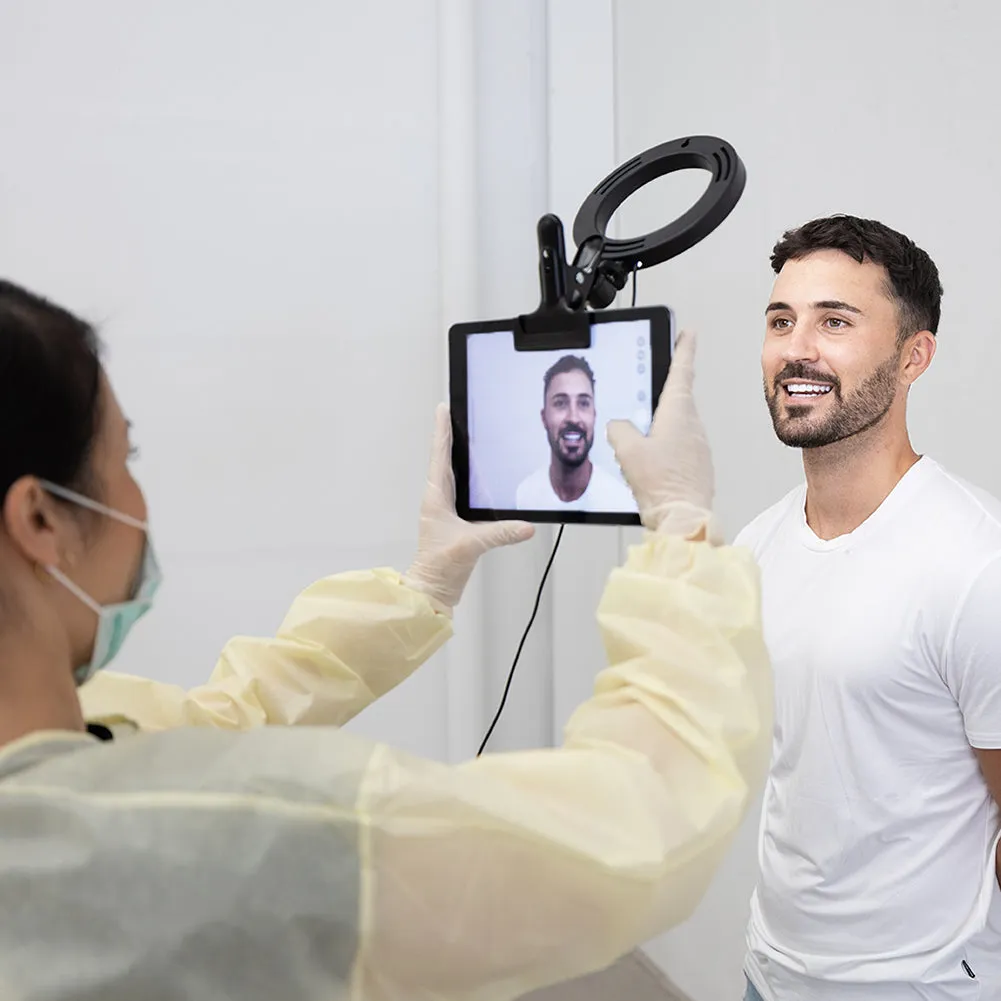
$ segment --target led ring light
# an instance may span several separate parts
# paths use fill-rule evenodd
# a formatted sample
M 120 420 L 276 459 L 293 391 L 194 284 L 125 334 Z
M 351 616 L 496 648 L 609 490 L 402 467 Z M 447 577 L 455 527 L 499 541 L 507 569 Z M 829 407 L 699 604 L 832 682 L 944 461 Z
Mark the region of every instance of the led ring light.
M 733 147 L 722 139 L 710 136 L 692 136 L 655 146 L 621 165 L 598 184 L 579 209 L 573 225 L 573 238 L 579 250 L 570 268 L 568 305 L 574 310 L 586 304 L 599 309 L 608 306 L 633 270 L 659 264 L 686 251 L 711 233 L 726 219 L 741 197 L 746 181 L 745 168 Z M 624 240 L 605 239 L 605 231 L 613 213 L 634 192 L 656 178 L 676 171 L 691 168 L 706 169 L 712 176 L 709 185 L 696 204 L 673 222 L 642 237 Z
M 587 308 L 602 309 L 610 305 L 635 269 L 648 268 L 678 255 L 705 238 L 725 220 L 742 196 L 746 179 L 745 168 L 731 145 L 715 136 L 693 136 L 655 146 L 621 165 L 604 179 L 585 200 L 574 221 L 573 234 L 578 250 L 573 262 L 567 265 L 562 221 L 550 213 L 540 219 L 537 228 L 541 301 L 536 311 L 514 318 L 515 350 L 539 350 L 586 347 L 591 343 Z M 702 168 L 712 173 L 710 183 L 698 202 L 675 221 L 642 237 L 626 240 L 606 240 L 605 231 L 612 214 L 631 194 L 655 178 L 681 169 Z

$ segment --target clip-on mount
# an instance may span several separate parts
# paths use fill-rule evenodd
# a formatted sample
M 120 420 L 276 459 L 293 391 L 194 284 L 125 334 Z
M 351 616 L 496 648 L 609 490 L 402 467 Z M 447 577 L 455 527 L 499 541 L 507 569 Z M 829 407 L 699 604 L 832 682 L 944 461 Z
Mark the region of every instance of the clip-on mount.
M 514 335 L 515 350 L 556 350 L 589 348 L 591 340 L 588 306 L 600 310 L 610 305 L 632 272 L 664 262 L 700 242 L 723 222 L 741 198 L 747 177 L 744 166 L 731 145 L 713 136 L 695 136 L 664 143 L 639 154 L 610 173 L 592 192 L 579 209 L 573 225 L 573 236 L 578 248 L 573 262 L 567 265 L 563 225 L 556 215 L 546 214 L 537 225 L 541 303 L 535 312 L 516 317 Z M 695 205 L 673 222 L 644 236 L 626 240 L 606 239 L 605 232 L 612 214 L 633 192 L 661 175 L 688 168 L 706 169 L 713 175 L 708 187 Z

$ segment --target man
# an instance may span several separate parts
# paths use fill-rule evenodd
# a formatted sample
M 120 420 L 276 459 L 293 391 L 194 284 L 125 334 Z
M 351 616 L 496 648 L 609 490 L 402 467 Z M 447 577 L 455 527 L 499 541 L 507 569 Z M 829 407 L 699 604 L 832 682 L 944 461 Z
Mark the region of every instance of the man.
M 636 504 L 628 488 L 608 473 L 593 464 L 590 458 L 595 429 L 595 378 L 587 360 L 567 354 L 551 366 L 544 376 L 544 403 L 541 416 L 551 450 L 551 462 L 522 481 L 516 492 L 516 507 L 521 510 L 636 511 Z
M 806 482 L 750 524 L 735 541 L 752 549 L 762 569 L 764 630 L 774 663 L 776 710 L 772 765 L 766 788 L 759 851 L 761 874 L 751 907 L 746 966 L 749 1000 L 794 1001 L 948 1001 L 1001 999 L 1001 858 L 998 841 L 1001 788 L 1001 503 L 912 450 L 906 423 L 907 392 L 934 359 L 942 291 L 936 266 L 912 241 L 878 222 L 841 216 L 813 221 L 785 235 L 773 250 L 774 283 L 762 356 L 765 395 L 778 439 L 802 450 Z

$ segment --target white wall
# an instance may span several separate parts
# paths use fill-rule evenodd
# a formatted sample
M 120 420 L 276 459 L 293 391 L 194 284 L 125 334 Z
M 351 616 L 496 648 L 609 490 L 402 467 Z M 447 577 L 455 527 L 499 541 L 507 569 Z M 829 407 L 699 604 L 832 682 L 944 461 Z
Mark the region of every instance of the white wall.
M 679 259 L 641 276 L 639 302 L 668 302 L 701 336 L 697 381 L 699 404 L 714 446 L 720 511 L 732 533 L 800 479 L 799 455 L 775 442 L 762 398 L 758 360 L 771 273 L 767 255 L 782 230 L 836 210 L 877 218 L 913 237 L 938 263 L 945 288 L 939 351 L 931 369 L 912 392 L 911 424 L 915 447 L 1000 495 L 1001 471 L 990 444 L 1000 414 L 989 376 L 1001 363 L 993 299 L 1001 270 L 1001 192 L 996 183 L 1001 144 L 996 43 L 1001 34 L 1001 9 L 986 0 L 946 4 L 928 0 L 840 0 L 838 4 L 781 0 L 749 4 L 711 0 L 698 4 L 632 0 L 615 5 L 618 153 L 621 159 L 657 143 L 691 133 L 717 134 L 733 143 L 748 169 L 747 193 L 719 231 Z M 651 945 L 649 951 L 696 1001 L 726 1001 L 741 997 L 742 933 L 756 868 L 752 817 L 699 912 L 685 927 Z M 638 194 L 620 212 L 624 229 L 645 232 L 698 193 L 686 176 Z
M 136 470 L 147 492 L 165 580 L 155 613 L 141 622 L 116 667 L 188 685 L 205 679 L 224 640 L 236 633 L 271 633 L 297 590 L 326 572 L 382 564 L 404 568 L 412 556 L 434 403 L 446 395 L 445 331 L 451 322 L 519 313 L 537 302 L 535 223 L 567 189 L 574 206 L 612 162 L 610 0 L 597 4 L 603 23 L 532 1 L 419 0 L 289 5 L 273 0 L 182 0 L 166 6 L 122 0 L 5 0 L 0 13 L 6 55 L 0 66 L 0 272 L 98 321 L 108 346 L 107 364 L 144 452 Z M 473 753 L 497 702 L 554 536 L 544 527 L 535 543 L 485 559 L 456 618 L 457 638 L 431 664 L 356 721 L 356 728 L 428 755 L 455 760 Z M 552 590 L 528 642 L 493 748 L 547 744 L 566 713 L 555 710 Z M 552 156 L 551 121 L 563 104 L 580 105 L 581 76 L 554 96 L 550 61 L 568 63 L 583 42 L 600 48 L 609 86 L 590 121 L 604 139 L 568 164 Z M 585 186 L 563 183 L 583 169 Z
M 144 454 L 136 469 L 147 494 L 166 579 L 156 613 L 144 619 L 122 657 L 121 668 L 191 685 L 206 676 L 222 643 L 234 632 L 272 632 L 297 589 L 333 569 L 405 562 L 411 554 L 434 403 L 444 392 L 438 283 L 437 26 L 434 2 L 284 5 L 268 1 L 137 4 L 127 0 L 7 0 L 1 13 L 7 56 L 1 65 L 0 271 L 100 321 L 108 347 L 108 365 Z M 439 754 L 447 750 L 444 727 L 424 728 L 442 710 L 444 676 L 440 663 L 407 686 L 407 712 L 391 713 L 398 742 Z

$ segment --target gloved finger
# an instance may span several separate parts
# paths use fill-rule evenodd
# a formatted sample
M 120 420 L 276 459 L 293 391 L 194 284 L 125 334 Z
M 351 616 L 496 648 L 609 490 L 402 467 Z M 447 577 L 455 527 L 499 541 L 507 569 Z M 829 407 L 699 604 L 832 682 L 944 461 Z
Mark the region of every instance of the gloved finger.
M 428 474 L 428 479 L 431 484 L 443 493 L 447 500 L 454 504 L 455 487 L 451 464 L 452 438 L 450 412 L 447 404 L 440 402 L 435 411 L 435 428 Z
M 670 401 L 684 395 L 691 395 L 694 373 L 694 360 L 697 340 L 696 333 L 684 330 L 679 333 L 671 360 L 668 376 L 651 423 L 651 435 L 655 434 L 661 425 L 668 420 L 664 415 L 670 408 Z
M 639 430 L 631 421 L 623 419 L 609 420 L 606 426 L 606 438 L 620 464 L 622 456 L 632 443 L 644 437 Z
M 515 544 L 526 541 L 534 536 L 536 530 L 532 524 L 525 522 L 512 520 L 489 523 L 483 523 L 477 526 L 477 536 L 482 545 L 488 548 L 495 548 Z

